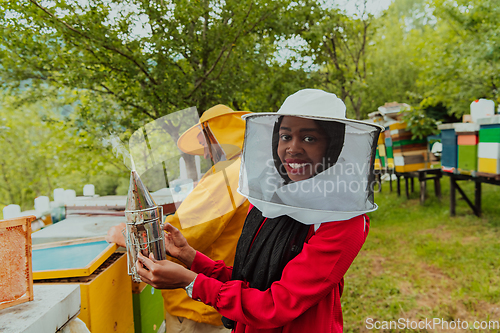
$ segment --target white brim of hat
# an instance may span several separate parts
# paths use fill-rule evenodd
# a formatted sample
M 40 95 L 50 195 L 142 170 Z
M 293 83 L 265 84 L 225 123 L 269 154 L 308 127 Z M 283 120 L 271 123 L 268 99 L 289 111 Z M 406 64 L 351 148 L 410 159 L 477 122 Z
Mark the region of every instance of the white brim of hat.
M 345 118 L 327 117 L 321 116 L 303 115 L 282 113 L 270 112 L 263 112 L 259 113 L 255 113 L 243 115 L 242 119 L 259 117 L 264 116 L 290 116 L 310 119 L 324 121 L 338 121 L 343 123 L 347 123 L 360 124 L 374 127 L 384 131 L 386 128 L 378 124 L 366 122 L 367 121 L 356 120 Z

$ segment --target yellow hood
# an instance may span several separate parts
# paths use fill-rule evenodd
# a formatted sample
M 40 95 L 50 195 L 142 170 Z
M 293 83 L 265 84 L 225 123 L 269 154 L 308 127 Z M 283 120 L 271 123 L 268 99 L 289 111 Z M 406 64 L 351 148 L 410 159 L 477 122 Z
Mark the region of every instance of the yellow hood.
M 249 111 L 234 111 L 230 108 L 224 105 L 219 104 L 205 111 L 201 117 L 200 122 L 189 129 L 181 135 L 177 143 L 180 150 L 188 154 L 195 155 L 203 155 L 204 151 L 204 147 L 199 142 L 197 137 L 201 130 L 201 123 L 208 122 L 209 127 L 215 137 L 224 151 L 228 159 L 230 159 L 240 153 L 243 145 L 245 128 L 245 120 L 241 119 L 241 116 L 250 113 Z

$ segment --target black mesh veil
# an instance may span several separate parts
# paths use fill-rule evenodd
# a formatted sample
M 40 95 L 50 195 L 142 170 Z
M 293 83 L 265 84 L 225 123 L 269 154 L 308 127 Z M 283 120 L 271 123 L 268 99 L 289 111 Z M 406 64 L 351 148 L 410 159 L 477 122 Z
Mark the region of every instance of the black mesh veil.
M 301 222 L 307 224 L 338 220 L 345 220 L 376 209 L 373 193 L 373 166 L 378 136 L 382 127 L 373 124 L 345 119 L 281 114 L 256 113 L 245 117 L 247 122 L 239 185 L 239 192 L 243 195 L 267 217 L 273 218 L 282 215 L 288 215 Z M 328 143 L 323 161 L 318 169 L 308 178 L 295 181 L 291 180 L 277 153 L 280 125 L 285 116 L 290 116 L 314 120 L 327 136 Z

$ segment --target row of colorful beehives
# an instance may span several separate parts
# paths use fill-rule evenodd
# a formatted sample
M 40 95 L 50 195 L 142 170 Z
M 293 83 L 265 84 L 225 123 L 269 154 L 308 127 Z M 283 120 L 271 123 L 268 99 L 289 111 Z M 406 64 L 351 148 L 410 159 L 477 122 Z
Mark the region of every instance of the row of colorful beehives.
M 443 147 L 442 154 L 442 167 L 443 171 L 470 175 L 495 176 L 500 175 L 500 115 L 480 119 L 475 123 L 462 123 L 446 124 L 440 125 L 441 135 Z
M 427 145 L 427 138 L 413 138 L 411 131 L 407 128 L 407 124 L 403 122 L 397 122 L 388 126 L 384 132 L 379 137 L 375 163 L 375 170 L 393 170 L 396 172 L 409 172 L 432 167 L 436 162 L 430 157 Z

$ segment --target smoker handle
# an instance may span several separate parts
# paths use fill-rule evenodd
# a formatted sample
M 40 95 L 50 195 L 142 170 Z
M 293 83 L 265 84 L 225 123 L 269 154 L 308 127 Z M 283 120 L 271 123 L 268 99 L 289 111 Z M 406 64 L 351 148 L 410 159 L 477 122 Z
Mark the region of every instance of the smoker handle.
M 160 211 L 160 218 L 161 216 L 160 223 L 160 229 L 163 231 L 165 217 L 163 215 L 163 206 L 159 205 Z

